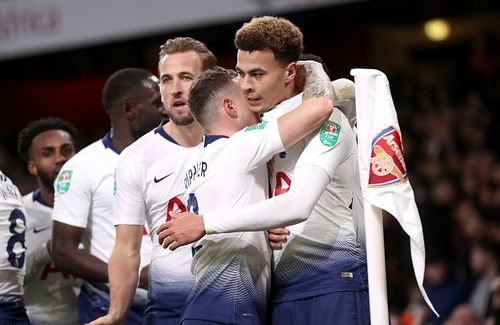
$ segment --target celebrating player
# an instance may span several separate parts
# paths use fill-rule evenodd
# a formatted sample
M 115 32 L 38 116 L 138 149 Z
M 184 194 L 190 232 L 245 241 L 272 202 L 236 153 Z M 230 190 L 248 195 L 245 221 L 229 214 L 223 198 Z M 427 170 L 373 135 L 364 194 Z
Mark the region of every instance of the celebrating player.
M 295 110 L 276 120 L 255 124 L 260 121 L 258 114 L 250 110 L 244 95 L 234 78 L 237 74 L 218 68 L 204 73 L 194 82 L 188 102 L 195 117 L 203 126 L 206 133 L 203 150 L 195 153 L 184 175 L 185 196 L 188 209 L 196 213 L 224 207 L 240 207 L 266 199 L 268 192 L 267 163 L 273 155 L 284 150 L 320 126 L 332 110 L 331 102 L 324 98 L 313 98 L 306 100 Z M 195 286 L 188 299 L 182 318 L 182 324 L 195 324 L 199 321 L 234 324 L 262 324 L 265 320 L 266 304 L 270 282 L 271 256 L 265 233 L 261 232 L 206 236 L 193 246 L 194 256 L 192 270 L 196 280 Z
M 20 192 L 7 176 L 0 171 L 0 240 L 1 244 L 0 257 L 0 324 L 23 325 L 30 325 L 23 302 L 23 283 L 25 267 L 25 254 L 26 250 L 25 243 L 26 222 L 25 213 Z
M 77 294 L 75 289 L 79 287 L 79 282 L 68 273 L 62 271 L 55 267 L 50 255 L 52 228 L 52 221 L 51 217 L 54 198 L 54 189 L 53 184 L 63 164 L 75 154 L 75 148 L 74 139 L 76 135 L 76 131 L 73 125 L 66 121 L 58 118 L 45 118 L 31 123 L 20 132 L 18 139 L 18 153 L 27 164 L 29 172 L 37 177 L 39 188 L 23 197 L 23 201 L 27 213 L 26 218 L 28 227 L 26 233 L 26 272 L 24 284 L 25 293 L 24 300 L 30 321 L 33 325 L 44 324 L 78 324 L 77 301 Z
M 106 82 L 103 92 L 103 105 L 110 118 L 112 130 L 101 139 L 83 149 L 62 167 L 55 184 L 55 198 L 53 216 L 53 257 L 57 267 L 64 271 L 69 272 L 85 280 L 78 299 L 80 323 L 85 323 L 104 315 L 109 307 L 108 271 L 107 266 L 115 240 L 115 232 L 113 224 L 113 197 L 115 189 L 114 175 L 120 152 L 138 138 L 158 124 L 161 118 L 162 105 L 158 85 L 158 79 L 149 72 L 141 69 L 127 68 L 115 72 Z M 139 291 L 127 318 L 130 324 L 141 324 L 146 300 L 146 291 Z M 148 236 L 143 236 L 143 243 L 140 287 L 147 288 L 147 267 L 151 254 L 151 242 Z M 84 250 L 78 249 L 79 243 L 83 242 Z
M 167 41 L 161 48 L 159 61 L 160 89 L 165 108 L 170 117 L 170 121 L 144 136 L 124 151 L 118 165 L 116 177 L 117 189 L 115 200 L 115 219 L 117 239 L 110 262 L 111 307 L 108 315 L 97 320 L 91 324 L 118 324 L 122 321 L 134 291 L 137 280 L 137 266 L 139 262 L 140 236 L 142 232 L 142 226 L 146 220 L 153 235 L 160 224 L 168 220 L 168 211 L 186 211 L 186 203 L 183 199 L 183 181 L 181 172 L 190 153 L 201 143 L 203 131 L 199 123 L 194 120 L 188 105 L 189 89 L 193 81 L 201 72 L 214 66 L 217 59 L 203 43 L 188 37 L 178 37 Z M 191 251 L 189 247 L 173 252 L 163 249 L 154 236 L 153 258 L 150 267 L 150 282 L 148 303 L 145 315 L 145 324 L 179 324 L 181 311 L 194 283 L 194 279 L 190 271 Z

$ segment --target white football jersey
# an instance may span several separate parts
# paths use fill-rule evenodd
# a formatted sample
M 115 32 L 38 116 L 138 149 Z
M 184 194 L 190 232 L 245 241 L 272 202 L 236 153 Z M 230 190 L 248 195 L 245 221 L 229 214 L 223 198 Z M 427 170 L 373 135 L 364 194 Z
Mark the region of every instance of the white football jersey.
M 358 222 L 364 216 L 353 213 L 352 207 L 353 199 L 359 195 L 359 179 L 357 163 L 357 147 L 355 135 L 345 115 L 339 109 L 334 109 L 328 121 L 323 124 L 319 131 L 296 144 L 273 158 L 273 172 L 271 178 L 271 185 L 274 195 L 284 194 L 293 184 L 293 176 L 296 164 L 312 164 L 324 170 L 330 178 L 330 182 L 316 204 L 307 221 L 288 227 L 291 233 L 282 251 L 273 251 L 275 265 L 273 283 L 277 290 L 274 299 L 280 301 L 306 298 L 336 291 L 366 289 L 365 272 L 366 259 L 362 240 L 358 232 Z M 280 104 L 275 109 L 265 114 L 264 119 L 275 119 L 300 105 L 302 93 Z
M 113 206 L 115 187 L 114 176 L 119 157 L 119 152 L 112 143 L 108 134 L 103 139 L 96 141 L 79 152 L 63 165 L 55 183 L 55 199 L 52 220 L 86 229 L 82 240 L 84 248 L 88 253 L 107 263 L 114 247 L 115 237 Z M 148 236 L 143 236 L 141 252 L 141 268 L 150 263 L 152 252 L 152 245 Z
M 31 324 L 78 324 L 77 295 L 80 282 L 71 275 L 56 268 L 47 251 L 45 245 L 52 235 L 52 208 L 42 200 L 40 189 L 24 196 L 23 201 L 27 215 L 26 245 L 27 249 L 26 258 L 26 275 L 24 283 L 24 301 Z M 36 254 L 36 250 L 43 250 L 43 254 Z
M 25 240 L 26 222 L 25 213 L 20 192 L 7 176 L 0 171 L 0 303 L 17 301 L 21 300 L 23 293 L 23 281 L 25 269 Z
M 174 251 L 162 248 L 159 244 L 156 232 L 159 226 L 169 219 L 167 211 L 180 212 L 186 212 L 186 204 L 183 200 L 184 189 L 182 172 L 185 168 L 185 164 L 190 154 L 200 147 L 186 148 L 179 145 L 160 126 L 139 139 L 123 151 L 116 172 L 116 193 L 114 203 L 114 225 L 123 224 L 142 225 L 147 222 L 153 246 L 153 254 L 151 263 L 149 268 L 150 282 L 148 294 L 152 304 L 151 309 L 157 308 L 156 303 L 163 310 L 172 310 L 180 316 L 184 303 L 194 284 L 194 279 L 190 271 L 191 259 L 191 248 L 187 246 L 181 247 Z
M 193 258 L 192 271 L 196 279 L 196 284 L 189 298 L 182 319 L 200 319 L 225 323 L 243 323 L 250 317 L 263 323 L 265 317 L 266 301 L 270 284 L 271 254 L 264 231 L 207 235 L 193 245 Z M 205 136 L 205 148 L 195 155 L 184 174 L 185 197 L 189 211 L 201 214 L 205 211 L 227 208 L 234 208 L 246 206 L 264 200 L 268 197 L 268 176 L 267 163 L 276 152 L 284 151 L 276 121 L 270 121 L 248 127 L 230 137 L 212 136 Z

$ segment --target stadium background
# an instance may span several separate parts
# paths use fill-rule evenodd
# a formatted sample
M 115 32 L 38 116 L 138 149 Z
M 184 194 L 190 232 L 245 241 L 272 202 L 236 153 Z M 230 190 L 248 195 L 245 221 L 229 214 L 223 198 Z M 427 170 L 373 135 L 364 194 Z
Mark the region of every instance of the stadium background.
M 478 277 L 467 256 L 475 239 L 488 238 L 498 246 L 500 239 L 500 163 L 499 159 L 500 51 L 500 2 L 492 0 L 378 1 L 301 1 L 307 6 L 293 11 L 274 11 L 261 0 L 261 9 L 251 14 L 276 14 L 289 18 L 301 28 L 305 37 L 305 52 L 320 55 L 329 67 L 333 79 L 349 76 L 350 68 L 367 67 L 382 70 L 388 75 L 403 135 L 406 162 L 423 222 L 429 264 L 441 266 L 442 279 L 427 278 L 427 287 L 438 309 L 453 309 L 436 299 L 451 299 L 454 305 L 466 299 Z M 27 53 L 0 59 L 1 118 L 0 123 L 0 168 L 16 182 L 24 194 L 31 191 L 36 185 L 15 153 L 16 134 L 30 121 L 46 116 L 58 116 L 73 122 L 79 131 L 79 148 L 83 147 L 103 135 L 108 129 L 108 121 L 100 102 L 100 93 L 106 78 L 115 70 L 130 66 L 146 68 L 156 73 L 158 48 L 168 37 L 191 36 L 205 42 L 218 58 L 221 66 L 235 67 L 234 33 L 251 15 L 243 17 L 227 18 L 224 22 L 194 23 L 190 26 L 173 27 L 138 37 L 134 36 L 56 51 L 46 51 L 34 54 Z M 409 255 L 409 242 L 395 221 L 387 215 L 384 223 L 390 309 L 395 313 L 407 312 L 417 301 Z M 451 26 L 450 38 L 440 41 L 433 41 L 426 37 L 423 26 L 427 19 L 446 18 Z M 0 50 L 6 38 L 5 16 L 0 5 Z

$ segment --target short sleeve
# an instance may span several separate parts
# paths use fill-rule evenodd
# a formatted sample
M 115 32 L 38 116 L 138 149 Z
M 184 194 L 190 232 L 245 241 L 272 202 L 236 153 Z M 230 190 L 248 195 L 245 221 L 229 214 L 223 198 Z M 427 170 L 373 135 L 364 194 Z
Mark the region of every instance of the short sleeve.
M 143 187 L 144 178 L 142 174 L 141 169 L 137 160 L 137 155 L 134 156 L 123 153 L 120 157 L 115 173 L 115 182 L 116 192 L 114 198 L 114 224 L 117 225 L 121 224 L 136 225 L 144 225 L 145 222 L 146 210 Z
M 356 144 L 352 128 L 349 126 L 346 116 L 337 109 L 334 109 L 329 119 L 320 127 L 319 131 L 309 137 L 304 150 L 297 161 L 297 166 L 301 164 L 309 164 L 319 167 L 327 173 L 331 180 L 333 180 L 337 167 L 351 155 L 355 154 Z
M 285 150 L 280 135 L 277 120 L 268 120 L 255 125 L 249 126 L 233 135 L 230 139 L 230 143 L 226 149 L 231 165 L 238 170 L 249 172 L 261 166 L 271 159 L 273 155 Z
M 92 195 L 92 184 L 93 174 L 87 169 L 91 169 L 91 166 L 75 156 L 73 159 L 68 161 L 61 169 L 54 184 L 54 209 L 52 215 L 52 220 L 82 228 L 87 228 L 90 211 Z

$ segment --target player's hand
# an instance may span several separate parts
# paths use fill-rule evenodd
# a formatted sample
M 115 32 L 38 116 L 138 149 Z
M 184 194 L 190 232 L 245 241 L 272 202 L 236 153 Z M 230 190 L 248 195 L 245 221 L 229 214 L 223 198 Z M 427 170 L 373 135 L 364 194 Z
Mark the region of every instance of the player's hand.
M 101 317 L 89 323 L 84 324 L 87 325 L 123 325 L 124 323 L 124 321 L 117 318 L 119 317 L 116 316 L 111 314 L 107 314 L 107 315 Z
M 268 230 L 267 233 L 268 240 L 270 247 L 274 250 L 279 250 L 283 248 L 283 244 L 287 242 L 288 235 L 290 234 L 289 230 L 286 228 L 275 228 L 277 229 Z
M 169 214 L 173 219 L 161 225 L 157 231 L 159 243 L 165 248 L 169 247 L 172 250 L 184 245 L 192 243 L 202 238 L 206 233 L 202 216 L 189 212 L 177 213 L 169 212 Z

